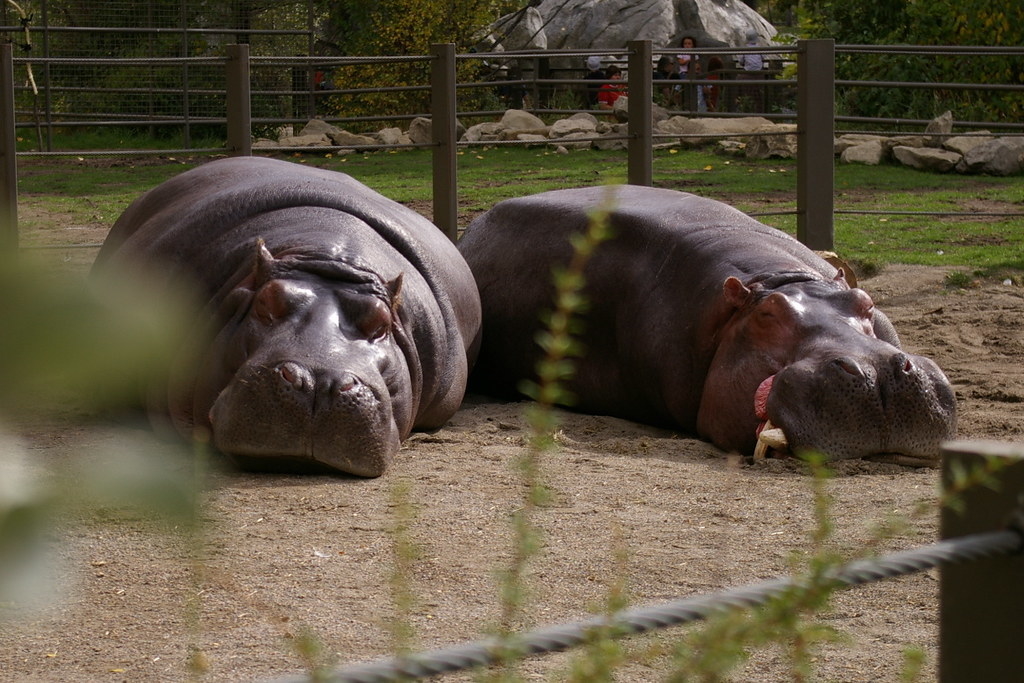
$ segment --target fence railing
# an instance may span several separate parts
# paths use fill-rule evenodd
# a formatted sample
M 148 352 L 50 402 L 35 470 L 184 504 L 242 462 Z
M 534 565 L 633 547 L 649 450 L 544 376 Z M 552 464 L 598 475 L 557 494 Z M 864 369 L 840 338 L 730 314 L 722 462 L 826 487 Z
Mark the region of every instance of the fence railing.
M 457 56 L 451 44 L 433 45 L 431 56 L 413 58 L 429 61 L 430 116 L 432 123 L 434 221 L 453 241 L 457 234 L 457 151 L 461 143 L 456 139 L 457 116 L 478 116 L 486 112 L 459 112 L 457 96 L 460 85 L 457 76 Z M 795 113 L 800 141 L 828 140 L 828 144 L 801 143 L 800 160 L 809 170 L 798 174 L 798 201 L 798 237 L 812 248 L 830 249 L 832 245 L 832 98 L 820 95 L 805 100 Z M 653 173 L 653 111 L 651 65 L 654 52 L 650 41 L 632 41 L 626 49 L 629 72 L 635 75 L 630 81 L 627 168 L 628 183 L 650 186 Z M 228 55 L 219 62 L 225 73 L 224 117 L 204 117 L 203 122 L 224 124 L 227 130 L 227 144 L 217 151 L 240 155 L 251 154 L 253 122 L 251 102 L 254 94 L 250 88 L 252 61 L 246 44 L 228 46 Z M 832 89 L 828 85 L 834 59 L 832 41 L 803 41 L 794 49 L 799 65 L 798 90 L 805 81 L 813 84 L 802 88 L 806 92 L 829 93 Z M 7 144 L 0 152 L 5 171 L 0 177 L 6 184 L 5 191 L 16 197 L 17 153 L 13 144 Z M 0 96 L 0 104 L 6 112 L 8 128 L 32 126 L 31 122 L 15 123 L 13 79 Z M 6 245 L 17 245 L 16 201 L 10 208 L 4 232 Z M 5 72 L 11 72 L 13 62 L 9 45 L 3 54 Z M 463 55 L 462 59 L 480 59 L 480 55 Z M 361 58 L 366 61 L 380 62 L 382 58 Z M 821 130 L 809 131 L 809 125 L 820 126 Z M 145 118 L 129 123 L 144 124 Z M 130 60 L 144 64 L 149 60 Z M 827 174 L 815 169 L 829 169 Z
M 651 66 L 656 56 L 670 52 L 653 48 L 649 41 L 635 41 L 616 53 L 565 50 L 456 54 L 451 46 L 434 46 L 430 55 L 379 57 L 250 57 L 247 45 L 227 46 L 227 55 L 195 58 L 82 59 L 59 57 L 13 59 L 8 48 L 8 65 L 47 72 L 80 64 L 102 70 L 118 67 L 139 70 L 139 83 L 106 88 L 83 77 L 72 85 L 47 76 L 41 94 L 28 97 L 32 86 L 11 80 L 1 94 L 5 129 L 0 152 L 4 220 L 2 245 L 16 245 L 16 157 L 77 155 L 82 156 L 182 153 L 252 154 L 251 137 L 254 132 L 303 123 L 315 116 L 344 129 L 429 116 L 433 123 L 433 140 L 415 146 L 431 146 L 434 155 L 433 190 L 435 223 L 451 237 L 456 233 L 457 148 L 470 144 L 456 139 L 453 128 L 457 120 L 500 116 L 509 104 L 517 104 L 536 114 L 568 114 L 584 109 L 562 106 L 586 89 L 580 66 L 586 56 L 599 54 L 626 67 L 630 97 L 626 164 L 629 183 L 651 184 L 653 147 L 671 136 L 660 135 L 650 127 L 657 92 Z M 816 249 L 831 249 L 834 241 L 833 168 L 833 140 L 836 124 L 923 129 L 926 120 L 835 116 L 835 93 L 854 88 L 1004 89 L 1024 93 L 1024 85 L 961 83 L 912 83 L 834 79 L 836 55 L 917 53 L 974 57 L 1024 55 L 1024 48 L 865 46 L 834 46 L 831 41 L 813 40 L 786 47 L 694 49 L 703 58 L 757 51 L 776 67 L 758 81 L 715 81 L 691 77 L 680 90 L 691 95 L 696 86 L 712 84 L 786 94 L 754 98 L 762 103 L 774 102 L 775 111 L 695 111 L 685 96 L 668 114 L 732 117 L 753 114 L 796 123 L 798 141 L 796 210 L 798 239 Z M 158 131 L 180 126 L 182 145 L 158 149 L 54 150 L 54 130 L 117 125 Z M 134 98 L 131 112 L 103 118 L 103 112 L 58 112 L 54 103 L 85 91 L 107 98 Z M 345 74 L 383 64 L 423 77 L 404 86 L 348 87 Z M 346 102 L 379 95 L 413 97 L 423 111 L 345 114 Z M 158 89 L 144 79 L 146 72 L 165 68 L 181 71 L 183 87 Z M 983 128 L 1024 135 L 1024 122 L 1012 121 L 957 121 L 958 128 Z M 197 130 L 212 127 L 227 132 L 227 145 L 194 145 Z M 14 129 L 37 141 L 37 149 L 15 152 L 11 134 Z M 315 76 L 334 72 L 332 89 L 317 89 Z M 796 78 L 779 77 L 780 65 L 796 62 Z M 156 108 L 153 97 L 181 97 Z M 279 146 L 276 151 L 304 151 Z M 40 99 L 42 106 L 25 104 Z

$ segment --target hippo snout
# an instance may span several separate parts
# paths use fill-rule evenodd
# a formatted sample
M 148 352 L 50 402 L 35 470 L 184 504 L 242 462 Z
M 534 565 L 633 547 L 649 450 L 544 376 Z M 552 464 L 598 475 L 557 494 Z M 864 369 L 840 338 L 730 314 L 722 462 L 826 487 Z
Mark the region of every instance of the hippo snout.
M 285 390 L 297 393 L 293 400 L 303 400 L 310 401 L 310 409 L 314 412 L 329 410 L 336 401 L 347 401 L 353 407 L 361 401 L 370 402 L 378 400 L 355 375 L 347 371 L 334 372 L 328 371 L 314 372 L 294 361 L 286 361 L 275 367 L 275 373 L 280 379 Z
M 793 364 L 779 372 L 769 384 L 770 392 L 767 398 L 767 419 L 784 432 L 791 448 L 820 451 L 833 459 L 858 458 L 881 454 L 897 454 L 926 459 L 937 458 L 941 442 L 954 436 L 956 426 L 956 400 L 947 378 L 932 360 L 895 350 L 860 356 L 840 355 L 821 361 L 806 359 Z
M 289 465 L 286 469 L 324 468 L 343 471 L 363 476 L 377 476 L 385 470 L 389 453 L 397 451 L 400 439 L 392 413 L 388 394 L 381 379 L 371 373 L 366 379 L 353 371 L 328 368 L 312 368 L 293 359 L 267 365 L 253 364 L 242 368 L 214 402 L 209 418 L 213 429 L 215 448 L 246 465 L 255 466 L 252 460 L 285 461 Z M 374 378 L 381 386 L 374 389 Z

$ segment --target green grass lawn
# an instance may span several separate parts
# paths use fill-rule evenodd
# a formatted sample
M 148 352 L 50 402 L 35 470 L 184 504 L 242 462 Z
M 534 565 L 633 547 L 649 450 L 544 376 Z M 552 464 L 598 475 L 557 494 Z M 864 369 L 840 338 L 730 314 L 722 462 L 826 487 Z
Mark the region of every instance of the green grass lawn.
M 1024 216 L 992 217 L 975 213 L 1024 213 L 1024 179 L 925 173 L 899 166 L 837 165 L 835 172 L 835 249 L 848 260 L 875 264 L 904 263 L 969 267 L 979 274 L 998 275 L 1007 270 L 1024 272 Z M 20 165 L 20 206 L 40 209 L 32 214 L 58 213 L 78 223 L 111 223 L 135 196 L 166 179 L 206 159 L 202 158 L 157 159 L 144 157 L 68 159 L 25 159 Z M 474 216 L 503 199 L 553 189 L 625 181 L 627 170 L 626 152 L 589 150 L 558 154 L 545 148 L 493 146 L 462 148 L 458 156 L 460 223 L 464 226 Z M 796 163 L 790 160 L 755 161 L 690 150 L 670 149 L 655 152 L 653 184 L 726 201 L 744 211 L 764 215 L 760 220 L 786 231 L 795 232 L 796 216 L 771 214 L 796 210 Z M 388 197 L 412 205 L 428 215 L 432 192 L 430 151 L 404 150 L 340 155 L 310 154 L 289 156 L 289 160 L 346 172 Z M 943 212 L 966 213 L 971 215 L 857 214 L 843 211 Z

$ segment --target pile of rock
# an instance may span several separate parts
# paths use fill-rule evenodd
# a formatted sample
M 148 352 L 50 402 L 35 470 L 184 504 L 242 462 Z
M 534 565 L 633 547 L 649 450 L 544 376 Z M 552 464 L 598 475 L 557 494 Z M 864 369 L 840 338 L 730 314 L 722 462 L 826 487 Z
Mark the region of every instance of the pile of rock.
M 882 136 L 847 133 L 836 138 L 834 151 L 842 163 L 878 164 L 889 160 L 929 171 L 1009 175 L 1024 172 L 1024 137 L 996 137 L 985 131 L 968 135 L 952 135 L 953 116 L 948 112 L 929 123 L 924 135 Z M 459 140 L 469 142 L 515 142 L 528 146 L 547 146 L 561 153 L 581 149 L 626 149 L 628 142 L 628 125 L 625 121 L 627 97 L 623 96 L 616 103 L 616 109 L 600 118 L 589 112 L 581 112 L 549 124 L 525 110 L 507 110 L 500 119 L 457 128 Z M 655 147 L 714 147 L 720 153 L 757 159 L 776 158 L 795 158 L 797 151 L 796 126 L 755 116 L 728 118 L 695 118 L 669 115 L 663 108 L 654 107 Z M 289 129 L 283 131 L 277 140 L 261 139 L 252 144 L 257 149 L 334 147 L 341 153 L 406 145 L 429 145 L 431 141 L 431 121 L 426 118 L 415 118 L 406 130 L 388 128 L 366 135 L 353 134 L 321 120 L 312 120 L 296 135 Z
M 948 111 L 928 124 L 924 135 L 884 136 L 857 134 L 840 135 L 835 142 L 835 152 L 843 163 L 857 163 L 875 165 L 891 160 L 917 169 L 938 172 L 954 172 L 971 174 L 1010 175 L 1024 172 L 1024 137 L 995 137 L 988 130 L 966 135 L 952 135 L 953 117 Z

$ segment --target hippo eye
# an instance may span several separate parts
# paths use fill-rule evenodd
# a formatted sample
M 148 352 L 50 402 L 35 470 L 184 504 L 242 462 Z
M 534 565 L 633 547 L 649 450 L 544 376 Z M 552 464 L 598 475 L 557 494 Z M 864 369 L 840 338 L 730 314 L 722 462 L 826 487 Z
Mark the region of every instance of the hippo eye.
M 387 305 L 379 299 L 373 298 L 371 303 L 355 322 L 357 328 L 365 339 L 372 341 L 385 337 L 391 330 L 391 313 Z
M 279 281 L 273 280 L 265 285 L 257 292 L 252 305 L 252 316 L 265 325 L 271 325 L 286 316 L 290 307 L 286 291 Z

